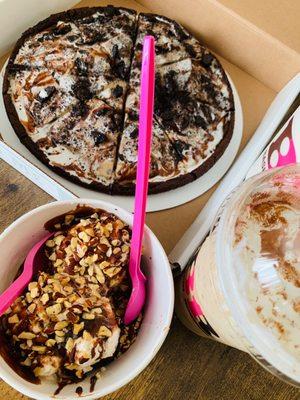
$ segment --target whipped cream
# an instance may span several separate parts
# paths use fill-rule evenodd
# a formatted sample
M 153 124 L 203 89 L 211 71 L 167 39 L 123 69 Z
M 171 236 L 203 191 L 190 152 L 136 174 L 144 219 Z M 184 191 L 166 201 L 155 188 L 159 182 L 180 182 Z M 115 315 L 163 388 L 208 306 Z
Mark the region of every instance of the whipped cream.
M 288 353 L 300 360 L 300 235 L 299 231 L 300 223 L 300 208 L 299 195 L 296 191 L 290 195 L 282 191 L 277 186 L 272 191 L 267 193 L 261 192 L 251 196 L 242 209 L 236 223 L 234 235 L 233 252 L 234 267 L 239 275 L 242 287 L 247 296 L 250 307 L 255 310 L 254 322 L 262 324 Z
M 211 232 L 199 249 L 191 258 L 179 285 L 176 308 L 177 314 L 185 325 L 197 334 L 216 340 L 249 353 L 274 374 L 291 383 L 298 385 L 300 380 L 300 232 L 300 176 L 297 165 L 266 173 L 246 182 L 229 197 L 220 209 Z

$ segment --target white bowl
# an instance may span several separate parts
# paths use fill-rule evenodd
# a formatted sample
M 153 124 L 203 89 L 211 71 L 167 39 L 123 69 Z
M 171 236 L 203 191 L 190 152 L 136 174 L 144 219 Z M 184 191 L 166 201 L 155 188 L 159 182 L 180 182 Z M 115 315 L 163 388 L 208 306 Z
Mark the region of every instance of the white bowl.
M 168 259 L 159 241 L 149 228 L 146 228 L 144 239 L 145 268 L 148 276 L 147 291 L 147 300 L 143 322 L 136 340 L 127 352 L 107 366 L 101 377 L 97 382 L 94 391 L 90 394 L 90 382 L 89 377 L 79 384 L 68 385 L 55 397 L 56 399 L 73 400 L 77 398 L 75 391 L 76 387 L 80 385 L 83 389 L 82 397 L 86 399 L 97 399 L 118 389 L 138 375 L 151 361 L 161 346 L 168 332 L 173 312 L 174 298 L 173 282 Z M 63 202 L 55 202 L 36 208 L 18 219 L 0 235 L 0 251 L 1 257 L 0 280 L 0 293 L 6 288 L 12 280 L 30 248 L 45 234 L 44 223 L 56 216 L 74 209 L 77 204 L 84 204 L 96 208 L 101 208 L 116 215 L 131 226 L 133 218 L 131 214 L 121 208 L 105 202 L 96 200 L 77 199 Z M 57 388 L 56 383 L 45 381 L 38 385 L 30 383 L 22 378 L 0 357 L 0 377 L 15 389 L 32 398 L 42 400 L 53 399 L 53 394 Z

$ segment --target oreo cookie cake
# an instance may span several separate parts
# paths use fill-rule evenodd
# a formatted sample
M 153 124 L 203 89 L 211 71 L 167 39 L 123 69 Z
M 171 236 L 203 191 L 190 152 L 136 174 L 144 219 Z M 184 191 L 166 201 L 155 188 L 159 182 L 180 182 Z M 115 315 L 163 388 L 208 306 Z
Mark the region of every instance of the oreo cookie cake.
M 42 162 L 59 174 L 72 181 L 97 190 L 113 194 L 134 194 L 137 159 L 139 99 L 139 88 L 143 37 L 152 34 L 156 41 L 156 66 L 155 103 L 149 191 L 153 193 L 174 189 L 196 179 L 210 169 L 224 152 L 231 139 L 234 123 L 234 106 L 232 90 L 224 70 L 216 58 L 178 23 L 165 17 L 152 14 L 138 14 L 133 10 L 109 6 L 93 8 L 80 8 L 53 15 L 26 31 L 18 41 L 9 60 L 4 78 L 3 93 L 6 110 L 11 123 L 21 142 Z

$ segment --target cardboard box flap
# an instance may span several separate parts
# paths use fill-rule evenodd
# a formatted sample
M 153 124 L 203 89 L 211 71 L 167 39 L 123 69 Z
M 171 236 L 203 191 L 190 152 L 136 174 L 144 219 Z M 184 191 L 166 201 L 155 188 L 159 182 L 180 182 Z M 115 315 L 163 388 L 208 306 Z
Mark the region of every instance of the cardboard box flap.
M 279 1 L 275 0 L 250 0 L 217 0 L 222 4 L 253 24 L 278 40 L 291 49 L 299 53 L 300 53 L 299 21 L 300 13 L 300 5 L 298 1 L 284 0 Z
M 76 4 L 77 0 L 53 0 L 49 1 L 31 0 L 0 0 L 0 21 L 1 31 L 0 54 L 1 55 L 8 51 L 10 47 L 14 44 L 23 31 L 50 15 L 50 14 L 62 11 Z

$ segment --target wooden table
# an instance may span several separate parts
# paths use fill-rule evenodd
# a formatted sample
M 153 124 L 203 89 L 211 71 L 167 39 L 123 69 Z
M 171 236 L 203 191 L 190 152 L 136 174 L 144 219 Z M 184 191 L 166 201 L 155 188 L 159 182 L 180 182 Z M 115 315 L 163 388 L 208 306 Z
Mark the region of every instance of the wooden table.
M 136 379 L 120 390 L 111 395 L 105 397 L 104 400 L 225 400 L 294 400 L 299 399 L 299 392 L 294 388 L 283 383 L 264 370 L 253 360 L 247 355 L 239 351 L 206 339 L 202 339 L 185 329 L 175 317 L 168 337 L 158 354 L 149 366 Z M 37 206 L 50 202 L 52 198 L 6 164 L 0 160 L 0 227 L 1 231 L 18 217 Z M 20 394 L 3 382 L 0 382 L 0 400 L 24 400 L 29 398 Z M 148 218 L 152 224 L 156 214 L 151 214 Z
M 299 393 L 296 389 L 283 383 L 264 370 L 253 360 L 247 355 L 239 351 L 212 341 L 198 337 L 184 328 L 175 317 L 166 341 L 153 361 L 136 379 L 120 390 L 102 399 L 105 400 L 240 400 L 295 400 L 300 398 Z M 17 218 L 26 212 L 40 205 L 53 201 L 51 197 L 3 162 L 0 160 L 0 232 Z M 241 149 L 254 131 L 274 96 L 275 92 L 227 61 L 221 60 L 224 66 L 234 81 L 241 99 L 244 113 L 244 132 Z M 148 214 L 147 223 L 159 238 L 167 253 L 172 249 L 183 233 L 190 225 L 208 199 L 214 188 L 205 194 L 189 203 L 180 206 L 180 214 L 178 207 L 170 210 Z M 3 382 L 0 382 L 0 400 L 25 400 L 29 398 L 20 394 Z M 114 4 L 132 6 L 131 0 L 110 0 Z M 84 0 L 80 5 L 100 5 L 100 0 Z M 144 9 L 135 2 L 133 7 L 140 11 Z M 0 62 L 1 68 L 6 57 L 1 57 Z

